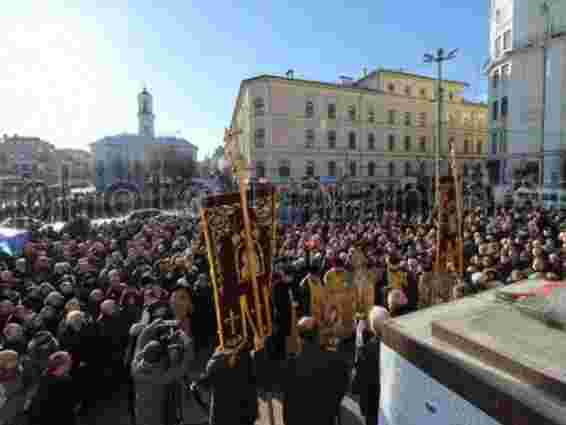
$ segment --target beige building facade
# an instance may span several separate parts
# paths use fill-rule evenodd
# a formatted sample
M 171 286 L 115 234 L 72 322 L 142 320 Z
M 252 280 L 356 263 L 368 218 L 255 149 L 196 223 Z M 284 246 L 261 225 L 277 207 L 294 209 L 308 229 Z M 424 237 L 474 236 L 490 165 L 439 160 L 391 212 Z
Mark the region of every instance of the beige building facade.
M 298 181 L 306 177 L 316 177 L 375 184 L 395 184 L 409 178 L 413 181 L 434 175 L 434 150 L 437 127 L 436 81 L 428 77 L 400 71 L 377 70 L 356 81 L 343 79 L 340 83 L 330 83 L 292 78 L 292 72 L 286 77 L 263 75 L 242 81 L 233 113 L 231 127 L 241 129 L 240 142 L 252 165 L 255 177 L 263 177 L 274 182 Z M 485 174 L 484 161 L 487 150 L 487 105 L 468 101 L 461 97 L 467 83 L 446 80 L 443 85 L 445 96 L 441 154 L 446 157 L 449 143 L 454 143 L 463 166 L 463 173 L 469 176 Z

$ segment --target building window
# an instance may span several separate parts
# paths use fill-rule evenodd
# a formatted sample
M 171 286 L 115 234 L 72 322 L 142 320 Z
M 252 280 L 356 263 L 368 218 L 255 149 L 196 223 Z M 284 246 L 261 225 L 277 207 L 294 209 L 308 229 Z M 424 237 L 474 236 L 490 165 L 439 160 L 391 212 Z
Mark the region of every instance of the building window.
M 498 146 L 497 133 L 495 132 L 493 132 L 491 136 L 491 151 L 492 155 L 496 155 L 498 152 Z
M 308 118 L 312 118 L 314 115 L 314 105 L 312 101 L 307 101 L 305 107 L 305 116 Z
M 500 152 L 503 153 L 507 153 L 507 146 L 506 133 L 504 129 L 501 133 L 500 140 Z
M 409 112 L 405 112 L 404 117 L 404 122 L 405 126 L 410 126 L 411 124 L 411 113 Z
M 405 93 L 407 96 L 411 96 L 412 95 L 412 91 L 411 86 L 406 86 L 405 89 Z
M 508 112 L 508 97 L 506 96 L 501 99 L 501 117 L 506 117 Z
M 483 154 L 482 153 L 482 146 L 483 144 L 481 140 L 478 140 L 476 144 L 476 153 L 479 155 Z
M 423 98 L 427 98 L 427 92 L 425 88 L 421 88 L 420 91 L 420 96 Z
M 260 161 L 256 162 L 256 177 L 259 178 L 265 178 L 265 166 L 264 162 Z
M 496 38 L 495 43 L 495 56 L 498 57 L 500 56 L 501 52 L 501 47 L 502 37 L 500 36 Z
M 495 12 L 495 20 L 496 24 L 500 24 L 501 18 L 501 10 L 499 9 L 498 8 Z
M 375 113 L 373 109 L 370 109 L 368 113 L 368 122 L 373 123 L 375 122 Z
M 502 66 L 501 71 L 501 78 L 502 80 L 506 80 L 510 79 L 511 69 L 511 68 L 510 64 L 506 64 Z
M 350 105 L 348 108 L 348 117 L 350 121 L 355 121 L 356 119 L 356 108 L 354 105 Z
M 421 136 L 419 140 L 419 143 L 420 151 L 424 153 L 425 151 L 426 153 L 426 136 Z
M 405 175 L 405 177 L 409 177 L 410 176 L 412 171 L 411 168 L 411 164 L 409 162 L 405 162 L 405 167 L 404 165 L 405 171 L 404 169 Z
M 464 163 L 463 166 L 463 174 L 466 178 L 469 174 L 469 172 L 468 165 Z
M 290 166 L 290 161 L 288 160 L 281 160 L 279 163 L 279 176 L 282 177 L 290 177 L 291 173 Z
M 427 116 L 426 112 L 420 112 L 418 115 L 418 125 L 421 127 L 425 127 L 426 125 Z
M 466 139 L 464 141 L 464 154 L 468 154 L 469 152 L 469 141 L 470 140 Z
M 499 79 L 500 76 L 499 71 L 495 71 L 492 76 L 492 88 L 495 89 L 497 88 Z
M 394 151 L 395 149 L 395 135 L 391 134 L 388 137 L 388 150 L 390 151 Z
M 329 161 L 328 164 L 328 176 L 335 177 L 336 177 L 337 172 L 336 171 L 337 167 L 336 166 L 336 162 L 334 161 Z
M 336 119 L 336 105 L 332 103 L 328 104 L 327 113 L 328 111 L 328 119 Z
M 371 151 L 375 150 L 375 136 L 373 133 L 369 133 L 368 136 L 368 150 L 372 150 Z
M 336 131 L 333 130 L 329 130 L 327 135 L 328 141 L 328 148 L 331 149 L 335 149 L 336 147 Z
M 254 106 L 255 116 L 263 116 L 265 112 L 265 106 L 263 98 L 260 97 L 256 97 L 254 101 Z
M 314 148 L 315 140 L 315 134 L 313 129 L 307 129 L 305 132 L 305 148 L 310 149 Z
M 374 162 L 369 162 L 368 165 L 368 176 L 370 177 L 374 177 L 375 175 L 375 170 L 376 166 Z
M 394 177 L 395 175 L 395 166 L 393 162 L 390 162 L 388 165 L 388 173 L 389 177 Z
M 348 135 L 348 141 L 349 149 L 351 150 L 355 150 L 356 148 L 356 135 L 354 132 L 350 132 Z
M 406 135 L 404 139 L 404 145 L 405 151 L 410 151 L 411 149 L 411 136 Z
M 265 146 L 265 129 L 261 128 L 259 128 L 255 130 L 255 147 L 258 148 L 264 148 Z
M 498 101 L 494 101 L 492 105 L 492 117 L 493 121 L 496 121 L 498 118 Z
M 350 163 L 349 169 L 350 173 L 350 177 L 356 177 L 357 173 L 357 165 L 356 161 L 353 161 L 351 162 Z
M 419 172 L 421 176 L 425 176 L 426 172 L 426 163 L 424 162 L 420 162 L 419 167 Z
M 510 49 L 511 47 L 511 30 L 508 30 L 504 32 L 503 39 L 503 50 L 506 51 Z
M 391 125 L 395 125 L 396 123 L 396 111 L 394 110 L 389 110 L 388 113 L 388 124 Z
M 310 160 L 306 162 L 305 173 L 306 176 L 309 177 L 314 177 L 315 173 L 315 162 L 311 160 Z
M 395 91 L 395 87 L 393 83 L 389 83 L 388 86 L 388 88 L 389 92 L 393 92 Z

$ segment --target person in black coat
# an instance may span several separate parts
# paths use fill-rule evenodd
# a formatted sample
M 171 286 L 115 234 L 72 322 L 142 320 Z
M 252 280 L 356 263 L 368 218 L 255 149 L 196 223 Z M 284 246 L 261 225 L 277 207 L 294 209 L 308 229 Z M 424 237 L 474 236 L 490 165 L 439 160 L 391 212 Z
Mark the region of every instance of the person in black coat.
M 334 425 L 336 418 L 340 413 L 340 405 L 349 384 L 349 368 L 345 360 L 336 353 L 324 351 L 320 347 L 318 322 L 312 317 L 303 317 L 297 325 L 303 346 L 302 351 L 297 358 L 291 359 L 284 368 L 282 387 L 283 391 L 283 417 L 285 425 L 313 424 Z
M 380 338 L 383 322 L 389 318 L 389 313 L 384 307 L 374 306 L 370 312 L 369 317 L 369 338 L 356 348 L 355 377 L 353 383 L 353 392 L 360 395 L 360 409 L 366 420 L 366 424 L 378 424 L 380 391 Z
M 193 391 L 200 386 L 209 386 L 211 395 L 209 425 L 230 425 L 234 424 L 247 425 L 253 425 L 258 417 L 258 385 L 254 362 L 251 351 L 249 341 L 243 340 L 238 346 L 221 348 L 217 349 L 207 364 L 205 373 L 192 387 Z
M 30 423 L 37 425 L 59 424 L 60 425 L 76 425 L 76 419 L 74 410 L 77 400 L 75 388 L 69 373 L 72 365 L 72 361 L 69 353 L 62 351 L 54 352 L 49 358 L 47 372 L 41 377 L 39 387 L 30 407 Z

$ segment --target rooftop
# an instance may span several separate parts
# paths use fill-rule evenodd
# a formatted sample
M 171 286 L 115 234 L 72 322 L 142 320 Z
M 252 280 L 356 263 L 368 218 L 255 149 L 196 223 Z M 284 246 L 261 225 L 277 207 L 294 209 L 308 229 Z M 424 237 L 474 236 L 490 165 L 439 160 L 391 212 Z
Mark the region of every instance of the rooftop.
M 366 76 L 354 82 L 354 86 L 360 82 L 370 78 L 380 73 L 384 73 L 397 74 L 412 78 L 416 78 L 431 81 L 436 81 L 437 79 L 435 78 L 419 74 L 407 72 L 402 69 L 398 70 L 386 69 L 384 68 L 380 68 L 373 71 Z M 470 87 L 469 83 L 453 80 L 443 80 L 444 82 L 461 85 L 465 87 Z

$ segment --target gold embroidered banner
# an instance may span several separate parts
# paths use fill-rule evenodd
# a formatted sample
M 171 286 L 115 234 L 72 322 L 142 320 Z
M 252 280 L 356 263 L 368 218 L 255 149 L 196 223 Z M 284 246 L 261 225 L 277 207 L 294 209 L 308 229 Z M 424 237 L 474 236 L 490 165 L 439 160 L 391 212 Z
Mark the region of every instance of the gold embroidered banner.
M 247 336 L 260 337 L 270 335 L 272 331 L 271 312 L 271 295 L 272 261 L 274 254 L 276 232 L 277 198 L 275 191 L 271 189 L 258 189 L 255 193 L 255 206 L 249 208 L 248 213 L 250 221 L 253 256 L 248 256 L 244 223 L 244 214 L 239 193 L 233 193 L 210 196 L 204 199 L 201 214 L 213 287 L 220 345 L 231 344 Z M 256 269 L 256 280 L 260 297 L 255 297 L 251 272 Z M 250 268 L 249 258 L 256 264 Z

